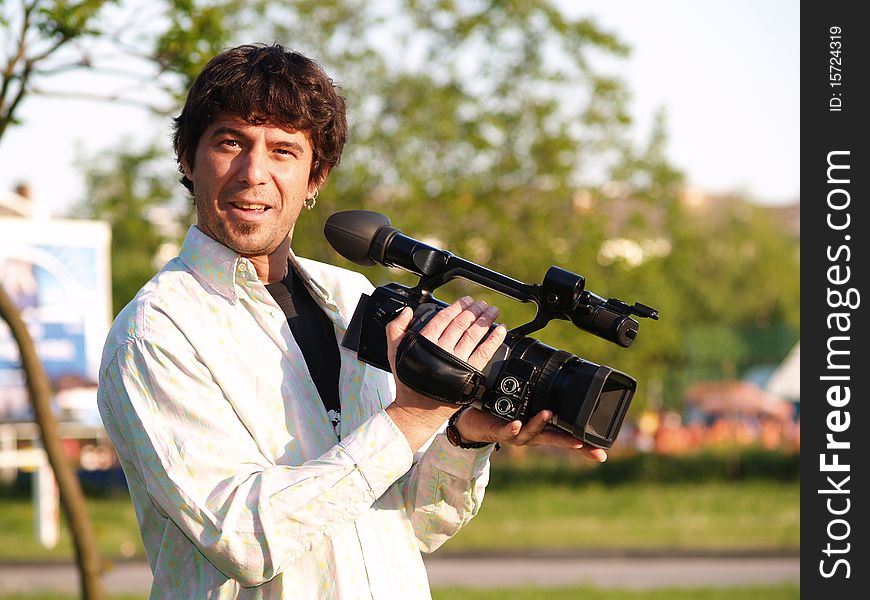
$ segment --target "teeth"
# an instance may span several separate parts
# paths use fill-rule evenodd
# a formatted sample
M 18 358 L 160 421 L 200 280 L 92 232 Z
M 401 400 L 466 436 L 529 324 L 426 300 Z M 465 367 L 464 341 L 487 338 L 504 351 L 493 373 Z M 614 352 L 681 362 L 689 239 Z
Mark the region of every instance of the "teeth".
M 264 210 L 267 206 L 260 204 L 252 204 L 236 202 L 234 205 L 239 208 L 246 210 Z

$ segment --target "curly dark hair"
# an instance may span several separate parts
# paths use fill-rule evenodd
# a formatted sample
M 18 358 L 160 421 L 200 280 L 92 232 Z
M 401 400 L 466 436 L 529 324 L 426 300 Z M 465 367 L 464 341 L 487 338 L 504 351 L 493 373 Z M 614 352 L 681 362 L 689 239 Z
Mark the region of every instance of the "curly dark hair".
M 313 154 L 309 183 L 321 183 L 340 159 L 347 135 L 344 98 L 337 93 L 337 87 L 316 62 L 296 52 L 285 50 L 281 45 L 247 44 L 226 50 L 210 60 L 192 85 L 181 113 L 174 121 L 173 143 L 180 172 L 183 158 L 193 167 L 198 143 L 203 133 L 220 113 L 237 116 L 254 125 L 268 124 L 307 133 L 312 144 Z M 190 191 L 194 192 L 192 181 L 185 176 L 180 180 Z

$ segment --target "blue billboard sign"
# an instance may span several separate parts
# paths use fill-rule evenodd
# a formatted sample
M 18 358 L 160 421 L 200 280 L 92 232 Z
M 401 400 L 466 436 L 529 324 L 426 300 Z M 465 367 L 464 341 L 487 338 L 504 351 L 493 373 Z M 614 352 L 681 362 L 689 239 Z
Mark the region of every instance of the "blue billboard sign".
M 101 349 L 111 320 L 111 306 L 109 261 L 110 229 L 105 222 L 14 218 L 0 218 L 0 283 L 19 309 L 55 392 L 56 403 L 66 396 L 77 398 L 75 407 L 58 406 L 59 411 L 66 409 L 71 420 L 91 420 L 96 418 L 95 392 Z M 30 411 L 17 346 L 6 324 L 0 320 L 0 421 L 29 419 Z M 83 390 L 90 390 L 93 403 L 81 401 Z M 64 393 L 76 389 L 76 394 Z

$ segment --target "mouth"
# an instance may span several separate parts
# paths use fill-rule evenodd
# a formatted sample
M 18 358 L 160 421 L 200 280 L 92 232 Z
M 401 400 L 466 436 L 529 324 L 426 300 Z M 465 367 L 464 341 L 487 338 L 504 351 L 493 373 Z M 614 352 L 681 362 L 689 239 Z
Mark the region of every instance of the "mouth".
M 241 202 L 231 202 L 230 205 L 236 209 L 248 213 L 264 213 L 272 208 L 266 205 L 257 203 Z
M 274 207 L 268 204 L 254 200 L 242 200 L 236 199 L 229 202 L 225 205 L 227 209 L 227 215 L 230 219 L 238 222 L 256 224 L 264 222 L 271 218 L 272 212 Z

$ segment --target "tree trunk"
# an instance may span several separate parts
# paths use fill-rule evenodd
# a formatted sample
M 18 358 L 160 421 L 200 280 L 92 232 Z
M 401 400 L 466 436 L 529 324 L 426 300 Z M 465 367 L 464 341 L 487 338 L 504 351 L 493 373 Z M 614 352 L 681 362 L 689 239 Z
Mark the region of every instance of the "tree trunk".
M 82 597 L 88 600 L 101 600 L 106 597 L 100 572 L 102 567 L 88 513 L 86 501 L 77 476 L 67 460 L 57 430 L 57 422 L 50 406 L 51 392 L 49 383 L 30 336 L 17 308 L 0 284 L 0 317 L 7 323 L 18 346 L 35 419 L 41 433 L 42 442 L 57 482 L 62 506 L 69 525 L 74 546 L 77 566 L 80 574 Z

